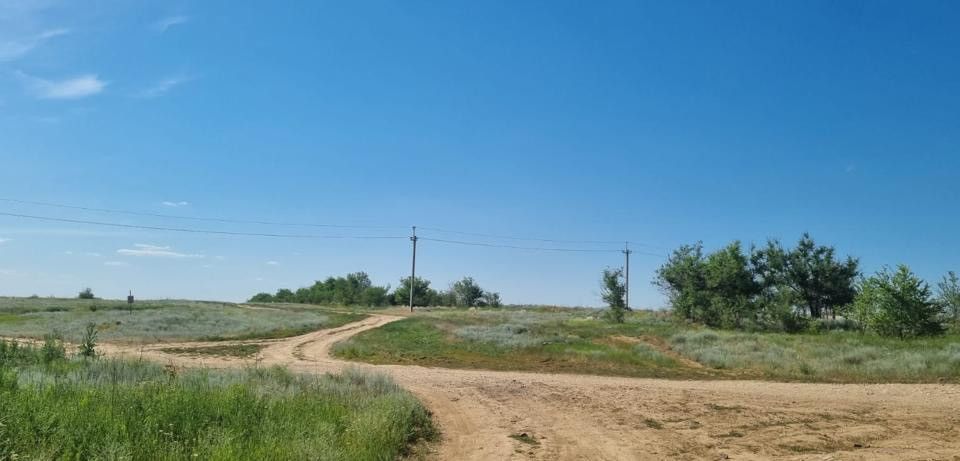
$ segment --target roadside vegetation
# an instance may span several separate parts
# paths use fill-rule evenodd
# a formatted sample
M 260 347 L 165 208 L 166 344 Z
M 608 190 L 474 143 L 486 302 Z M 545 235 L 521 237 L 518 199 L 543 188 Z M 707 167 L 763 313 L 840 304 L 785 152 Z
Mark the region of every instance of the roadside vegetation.
M 681 246 L 658 271 L 655 282 L 667 295 L 673 313 L 680 319 L 717 328 L 750 331 L 804 332 L 824 328 L 852 329 L 888 337 L 907 338 L 939 335 L 951 328 L 957 329 L 960 316 L 960 283 L 954 273 L 948 273 L 938 285 L 937 293 L 902 263 L 894 269 L 885 267 L 873 275 L 862 275 L 856 258 L 840 258 L 833 247 L 818 244 L 805 233 L 793 248 L 786 248 L 775 239 L 745 252 L 737 241 L 705 256 L 701 244 Z
M 270 309 L 225 303 L 171 300 L 153 301 L 138 301 L 131 305 L 125 301 L 94 299 L 20 298 L 0 298 L 0 336 L 40 338 L 51 331 L 57 331 L 71 342 L 81 342 L 91 323 L 98 339 L 113 341 L 148 342 L 279 338 L 293 336 L 325 328 L 332 328 L 364 318 L 364 314 L 339 312 L 314 306 L 271 305 Z
M 295 291 L 283 288 L 274 293 L 259 293 L 250 298 L 250 302 L 261 303 L 298 303 L 324 305 L 371 307 L 382 307 L 396 305 L 409 305 L 411 285 L 409 277 L 402 278 L 396 289 L 391 291 L 390 286 L 375 286 L 366 272 L 355 272 L 342 277 L 331 277 Z M 414 306 L 499 307 L 501 302 L 499 293 L 486 290 L 480 287 L 472 277 L 465 277 L 454 283 L 446 290 L 436 290 L 430 287 L 430 281 L 416 276 L 412 285 Z
M 266 345 L 261 344 L 226 344 L 228 345 L 168 347 L 160 349 L 161 352 L 192 356 L 214 356 L 218 357 L 249 358 L 256 356 Z
M 340 358 L 383 364 L 413 364 L 444 367 L 672 378 L 760 379 L 790 381 L 835 382 L 960 382 L 960 335 L 951 334 L 902 340 L 852 329 L 837 329 L 832 320 L 815 324 L 819 327 L 799 333 L 726 331 L 690 324 L 667 312 L 636 311 L 625 314 L 623 323 L 612 322 L 603 311 L 590 309 L 542 308 L 502 309 L 433 309 L 361 334 L 334 346 L 333 353 Z
M 403 454 L 413 443 L 436 436 L 426 409 L 412 396 L 384 376 L 349 369 L 340 375 L 298 375 L 281 368 L 254 368 L 232 371 L 182 370 L 142 361 L 94 359 L 69 355 L 58 338 L 48 337 L 42 346 L 0 341 L 0 459 L 149 459 L 290 460 L 313 459 L 346 460 L 392 460 Z

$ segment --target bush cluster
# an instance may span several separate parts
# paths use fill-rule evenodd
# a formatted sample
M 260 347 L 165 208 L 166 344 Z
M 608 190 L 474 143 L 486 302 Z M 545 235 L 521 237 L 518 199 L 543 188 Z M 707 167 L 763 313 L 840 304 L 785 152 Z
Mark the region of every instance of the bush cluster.
M 343 277 L 329 277 L 325 280 L 316 282 L 311 286 L 294 291 L 285 288 L 278 290 L 275 294 L 259 293 L 250 298 L 249 302 L 278 302 L 354 306 L 378 307 L 390 305 L 407 305 L 410 298 L 410 277 L 402 278 L 397 288 L 391 292 L 389 286 L 374 286 L 366 272 L 356 272 Z M 452 284 L 448 290 L 439 291 L 430 287 L 430 281 L 416 276 L 414 284 L 414 306 L 499 307 L 501 302 L 499 293 L 484 290 L 470 277 L 466 277 Z
M 667 295 L 674 314 L 683 319 L 717 328 L 753 330 L 775 330 L 791 332 L 859 329 L 902 338 L 935 334 L 944 331 L 944 323 L 960 326 L 960 282 L 952 271 L 939 285 L 939 296 L 935 297 L 928 285 L 903 265 L 892 271 L 886 268 L 868 278 L 861 275 L 857 258 L 838 258 L 834 248 L 818 244 L 805 233 L 794 248 L 784 248 L 779 241 L 772 240 L 762 247 L 752 246 L 746 253 L 738 240 L 710 254 L 704 254 L 702 244 L 686 245 L 674 251 L 665 264 L 659 268 L 655 282 Z

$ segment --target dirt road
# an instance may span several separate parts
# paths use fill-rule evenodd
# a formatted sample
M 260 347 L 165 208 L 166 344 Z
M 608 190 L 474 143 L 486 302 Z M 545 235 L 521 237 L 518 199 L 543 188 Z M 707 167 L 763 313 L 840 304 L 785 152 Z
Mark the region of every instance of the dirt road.
M 337 328 L 279 340 L 242 342 L 265 344 L 259 358 L 262 365 L 282 364 L 301 372 L 334 372 L 347 365 L 382 370 L 421 398 L 434 414 L 444 435 L 436 456 L 442 460 L 656 460 L 667 459 L 926 460 L 931 459 L 960 460 L 960 385 L 844 385 L 777 383 L 750 381 L 686 381 L 443 369 L 412 366 L 374 366 L 348 363 L 329 357 L 330 345 L 361 332 L 401 318 L 374 314 L 367 319 Z M 181 365 L 218 367 L 242 365 L 250 360 L 169 355 L 158 349 L 174 346 L 198 346 L 202 342 L 143 346 L 103 345 L 108 354 L 140 356 Z

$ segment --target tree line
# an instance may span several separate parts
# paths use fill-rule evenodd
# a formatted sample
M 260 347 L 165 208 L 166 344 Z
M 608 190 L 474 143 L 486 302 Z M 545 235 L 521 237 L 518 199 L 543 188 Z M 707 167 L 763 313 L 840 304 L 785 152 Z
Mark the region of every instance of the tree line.
M 747 252 L 737 240 L 716 251 L 705 255 L 702 243 L 680 246 L 658 270 L 654 284 L 665 292 L 675 315 L 686 320 L 717 328 L 758 330 L 805 331 L 814 328 L 853 328 L 901 338 L 939 334 L 949 327 L 960 327 L 960 282 L 954 272 L 948 273 L 938 285 L 936 292 L 905 265 L 883 269 L 869 276 L 861 274 L 858 258 L 838 256 L 834 247 L 817 244 L 809 234 L 804 234 L 793 248 L 786 248 L 778 240 L 771 240 L 762 246 L 751 246 Z
M 282 288 L 273 294 L 262 292 L 251 297 L 249 302 L 267 303 L 274 302 L 376 307 L 395 305 L 407 305 L 410 298 L 410 277 L 401 278 L 399 285 L 392 292 L 390 286 L 375 286 L 366 272 L 357 272 L 340 277 L 329 277 L 324 280 L 316 281 L 313 285 L 294 290 Z M 471 277 L 465 277 L 454 283 L 446 290 L 437 290 L 430 287 L 430 281 L 416 276 L 413 286 L 415 306 L 496 307 L 502 306 L 499 293 L 485 290 Z

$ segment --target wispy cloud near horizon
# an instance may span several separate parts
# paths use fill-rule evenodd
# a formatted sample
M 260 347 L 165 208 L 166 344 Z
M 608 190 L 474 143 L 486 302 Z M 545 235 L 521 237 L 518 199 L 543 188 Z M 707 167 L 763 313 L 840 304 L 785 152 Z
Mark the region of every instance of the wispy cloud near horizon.
M 138 243 L 133 245 L 134 249 L 118 249 L 117 253 L 125 256 L 146 257 L 177 258 L 204 258 L 203 254 L 192 254 L 182 253 L 175 251 L 169 246 L 164 246 Z
M 135 97 L 141 99 L 151 99 L 159 97 L 165 94 L 174 88 L 190 81 L 193 80 L 193 77 L 185 76 L 179 75 L 181 76 L 176 76 L 165 78 L 157 82 L 153 85 L 135 94 Z
M 157 21 L 152 24 L 152 28 L 156 31 L 160 33 L 166 32 L 169 28 L 186 23 L 191 19 L 187 16 L 181 15 L 174 15 L 172 16 L 165 17 Z
M 21 71 L 16 71 L 15 75 L 21 80 L 31 94 L 40 99 L 78 99 L 94 95 L 103 91 L 107 84 L 95 74 L 86 74 L 61 80 L 48 80 L 29 75 Z
M 188 206 L 190 205 L 190 202 L 184 201 L 175 202 L 173 201 L 164 201 L 160 204 L 167 207 L 172 207 L 174 208 Z
M 0 62 L 7 61 L 11 61 L 23 57 L 37 47 L 41 45 L 50 39 L 70 33 L 70 30 L 65 28 L 56 28 L 47 30 L 35 35 L 20 39 L 9 40 L 0 42 Z

